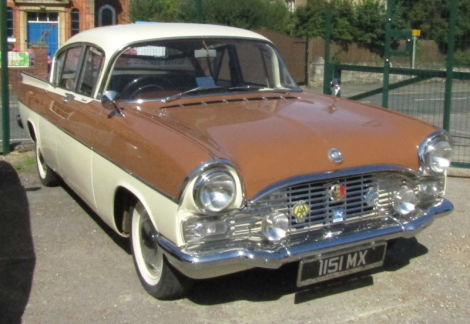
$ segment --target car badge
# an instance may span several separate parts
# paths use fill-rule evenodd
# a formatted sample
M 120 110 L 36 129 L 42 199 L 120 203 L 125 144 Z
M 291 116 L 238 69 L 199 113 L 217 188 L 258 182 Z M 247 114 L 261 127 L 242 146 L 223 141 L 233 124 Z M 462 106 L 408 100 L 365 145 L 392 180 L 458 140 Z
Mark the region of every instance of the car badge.
M 339 202 L 343 201 L 346 197 L 346 187 L 343 185 L 338 184 L 331 186 L 329 189 L 329 196 L 331 200 L 335 202 Z
M 310 208 L 308 204 L 304 201 L 299 201 L 293 206 L 292 211 L 292 212 L 296 218 L 297 222 L 304 222 L 306 217 L 307 217 L 310 210 Z
M 339 150 L 335 148 L 331 148 L 328 153 L 328 156 L 331 161 L 336 163 L 340 163 L 343 162 L 343 156 L 340 150 Z
M 332 211 L 333 213 L 332 218 L 332 222 L 335 223 L 343 222 L 345 217 L 345 213 L 344 209 L 340 208 L 336 209 L 333 209 Z

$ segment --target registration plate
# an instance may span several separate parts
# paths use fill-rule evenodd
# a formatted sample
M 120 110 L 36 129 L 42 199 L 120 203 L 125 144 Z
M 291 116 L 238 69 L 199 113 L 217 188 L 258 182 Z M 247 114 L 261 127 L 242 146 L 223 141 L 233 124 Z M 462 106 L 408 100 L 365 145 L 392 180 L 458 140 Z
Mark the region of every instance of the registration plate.
M 358 272 L 382 266 L 386 250 L 386 243 L 377 245 L 357 247 L 351 250 L 342 251 L 335 253 L 322 255 L 315 258 L 302 260 L 300 263 L 297 284 L 299 287 Z

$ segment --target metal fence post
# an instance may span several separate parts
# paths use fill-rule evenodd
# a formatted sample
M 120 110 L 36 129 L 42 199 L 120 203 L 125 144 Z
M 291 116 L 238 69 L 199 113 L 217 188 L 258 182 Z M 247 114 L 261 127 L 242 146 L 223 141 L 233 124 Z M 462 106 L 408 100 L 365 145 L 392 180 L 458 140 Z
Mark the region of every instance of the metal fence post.
M 451 109 L 452 103 L 452 95 L 453 75 L 453 71 L 455 63 L 454 55 L 455 51 L 455 39 L 456 25 L 458 6 L 458 0 L 451 0 L 450 7 L 449 27 L 448 34 L 448 42 L 446 62 L 446 82 L 445 86 L 444 109 L 443 128 L 448 131 L 450 130 Z
M 7 33 L 6 28 L 7 18 L 7 14 L 6 1 L 2 1 L 0 5 L 0 26 L 1 58 L 1 81 L 2 113 L 3 154 L 6 155 L 10 153 L 10 146 L 9 103 L 9 89 L 8 66 L 8 56 Z
M 382 107 L 388 108 L 389 94 L 390 67 L 390 63 L 391 52 L 390 54 L 391 45 L 392 17 L 394 0 L 387 0 L 386 18 L 385 27 L 385 35 L 384 58 L 383 84 Z
M 330 46 L 332 26 L 332 6 L 328 5 L 326 9 L 325 29 L 324 50 L 324 71 L 323 90 L 323 94 L 331 94 L 330 83 L 332 76 L 332 67 L 330 61 Z
M 203 15 L 202 17 L 203 7 L 202 0 L 196 0 L 196 19 L 198 23 L 203 23 Z

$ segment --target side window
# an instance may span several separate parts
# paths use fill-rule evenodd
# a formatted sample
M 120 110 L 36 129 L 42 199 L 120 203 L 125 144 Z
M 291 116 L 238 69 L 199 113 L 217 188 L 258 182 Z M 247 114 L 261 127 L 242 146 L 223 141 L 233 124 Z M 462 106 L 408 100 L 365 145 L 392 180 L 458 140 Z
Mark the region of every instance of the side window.
M 80 58 L 82 51 L 82 46 L 77 47 L 73 47 L 69 49 L 65 52 L 60 55 L 56 69 L 56 78 L 57 86 L 66 90 L 75 91 L 76 87 L 76 82 L 79 71 Z
M 78 87 L 77 92 L 87 96 L 92 96 L 93 92 L 97 85 L 98 80 L 104 58 L 104 54 L 98 49 L 94 47 L 87 47 L 86 51 L 81 75 L 78 83 Z

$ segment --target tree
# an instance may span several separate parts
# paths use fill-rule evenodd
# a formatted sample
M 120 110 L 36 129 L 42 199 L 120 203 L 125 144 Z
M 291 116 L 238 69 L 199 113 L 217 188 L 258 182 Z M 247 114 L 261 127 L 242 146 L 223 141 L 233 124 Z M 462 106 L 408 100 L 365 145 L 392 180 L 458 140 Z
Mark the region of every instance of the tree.
M 374 53 L 383 54 L 383 50 L 385 39 L 385 21 L 386 17 L 385 6 L 381 3 L 375 0 L 362 0 L 354 7 L 354 19 L 353 23 L 354 29 L 354 40 L 358 45 L 368 49 Z
M 132 21 L 158 21 L 162 22 L 179 21 L 181 20 L 181 1 L 167 0 L 131 0 L 130 15 Z
M 353 30 L 352 21 L 353 23 L 354 6 L 350 0 L 310 0 L 305 7 L 299 8 L 295 13 L 293 34 L 297 36 L 319 37 L 325 35 L 325 16 L 327 7 L 331 5 L 332 11 L 332 22 L 333 28 L 331 32 L 332 36 L 332 39 L 346 46 L 354 40 Z
M 294 26 L 291 32 L 293 35 L 298 36 L 317 37 L 324 36 L 325 32 L 325 12 L 327 4 L 325 0 L 321 0 L 317 1 L 308 1 L 307 6 L 298 8 L 295 12 L 292 25 Z
M 249 29 L 256 29 L 261 27 L 265 27 L 270 29 L 282 31 L 289 25 L 289 19 L 290 13 L 282 0 L 271 1 L 265 0 L 203 0 L 203 22 L 208 23 L 226 25 Z

